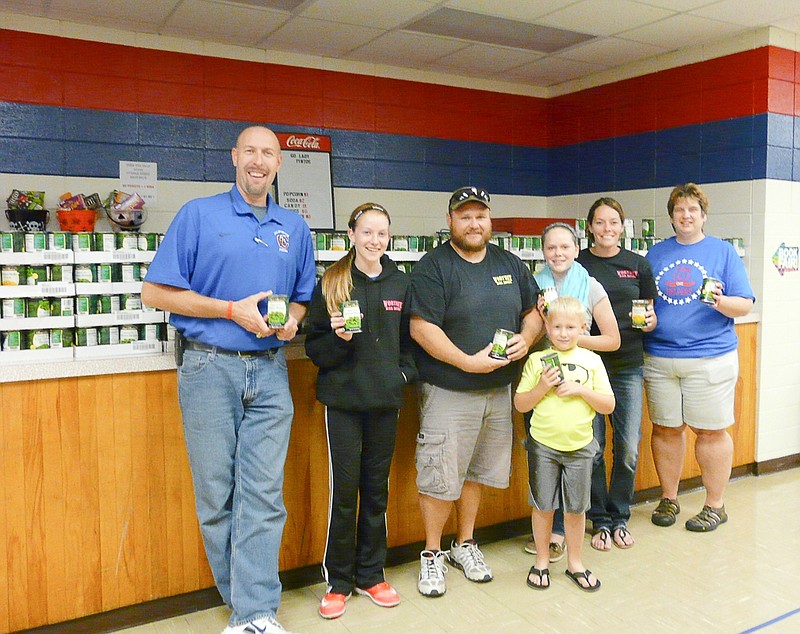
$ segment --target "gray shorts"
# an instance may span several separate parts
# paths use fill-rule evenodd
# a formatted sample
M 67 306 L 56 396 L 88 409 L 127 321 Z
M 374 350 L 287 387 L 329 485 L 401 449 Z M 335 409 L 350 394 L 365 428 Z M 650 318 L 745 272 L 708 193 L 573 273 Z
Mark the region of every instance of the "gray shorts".
M 588 445 L 578 450 L 570 452 L 559 451 L 546 446 L 529 437 L 525 440 L 528 453 L 529 484 L 534 508 L 543 511 L 549 511 L 559 509 L 562 501 L 564 513 L 575 514 L 585 513 L 590 508 L 592 470 L 594 458 L 599 446 L 597 440 L 593 438 Z
M 510 386 L 478 391 L 452 391 L 421 382 L 419 404 L 420 431 L 417 437 L 416 459 L 418 492 L 434 498 L 449 501 L 458 500 L 465 480 L 497 488 L 507 488 L 509 484 L 513 435 Z
M 735 422 L 734 413 L 735 390 L 739 371 L 737 350 L 716 357 L 696 358 L 668 358 L 645 354 L 643 373 L 650 419 L 655 424 L 667 427 L 679 427 L 684 423 L 692 427 L 705 430 L 719 430 L 727 428 Z

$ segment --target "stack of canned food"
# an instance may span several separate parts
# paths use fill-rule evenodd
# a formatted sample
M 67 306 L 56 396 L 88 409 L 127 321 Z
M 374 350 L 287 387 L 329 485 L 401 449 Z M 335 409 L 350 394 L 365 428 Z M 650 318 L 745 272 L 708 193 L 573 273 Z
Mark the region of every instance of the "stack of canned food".
M 63 329 L 10 330 L 2 332 L 2 351 L 7 352 L 24 350 L 49 349 L 55 349 L 74 346 L 74 331 L 71 327 Z
M 76 284 L 87 283 L 128 282 L 136 282 L 145 280 L 149 265 L 145 263 L 132 262 L 119 264 L 115 263 L 86 263 L 76 264 L 74 270 L 74 280 Z
M 80 347 L 134 343 L 139 341 L 158 342 L 166 341 L 166 324 L 160 323 L 158 324 L 128 324 L 119 326 L 79 327 L 75 329 L 75 346 Z
M 156 251 L 163 237 L 160 233 L 137 233 L 131 232 L 109 233 L 97 233 L 78 233 L 72 234 L 72 247 L 74 251 L 79 252 L 97 251 L 106 252 L 121 250 Z

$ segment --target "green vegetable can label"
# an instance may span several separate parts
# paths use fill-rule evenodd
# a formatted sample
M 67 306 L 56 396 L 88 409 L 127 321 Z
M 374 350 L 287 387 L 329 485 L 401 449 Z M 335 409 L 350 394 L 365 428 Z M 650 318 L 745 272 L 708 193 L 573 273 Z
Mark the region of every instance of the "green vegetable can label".
M 21 332 L 17 330 L 13 331 L 10 331 L 3 333 L 2 342 L 2 351 L 19 351 L 21 348 Z
M 508 341 L 515 335 L 512 331 L 501 329 L 497 329 L 493 338 L 492 345 L 489 356 L 496 359 L 507 359 L 507 353 Z
M 288 317 L 288 296 L 284 295 L 272 295 L 268 298 L 267 309 L 267 323 L 270 328 L 281 328 L 286 324 Z
M 361 313 L 358 300 L 350 300 L 342 303 L 341 307 L 341 311 L 345 321 L 344 330 L 349 333 L 358 333 L 362 332 L 362 326 Z

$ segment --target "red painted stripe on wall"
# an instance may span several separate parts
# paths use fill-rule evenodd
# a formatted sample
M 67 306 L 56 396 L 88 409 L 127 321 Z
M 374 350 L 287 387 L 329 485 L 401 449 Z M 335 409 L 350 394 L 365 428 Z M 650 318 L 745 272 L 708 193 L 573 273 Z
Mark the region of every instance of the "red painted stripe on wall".
M 448 139 L 544 147 L 563 145 L 768 112 L 792 115 L 800 114 L 800 53 L 774 47 L 765 47 L 617 82 L 550 99 L 546 99 L 354 74 L 163 51 L 0 29 L 0 101 L 244 121 L 268 121 L 276 124 L 414 135 Z

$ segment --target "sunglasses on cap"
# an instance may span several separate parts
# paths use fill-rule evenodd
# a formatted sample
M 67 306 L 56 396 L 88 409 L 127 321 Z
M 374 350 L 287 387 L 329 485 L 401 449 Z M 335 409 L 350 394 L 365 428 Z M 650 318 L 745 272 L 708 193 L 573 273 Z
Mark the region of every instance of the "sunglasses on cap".
M 490 197 L 488 193 L 485 189 L 472 186 L 460 188 L 453 193 L 449 202 L 449 211 L 454 211 L 468 202 L 475 201 L 483 204 L 488 208 L 490 205 Z

